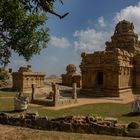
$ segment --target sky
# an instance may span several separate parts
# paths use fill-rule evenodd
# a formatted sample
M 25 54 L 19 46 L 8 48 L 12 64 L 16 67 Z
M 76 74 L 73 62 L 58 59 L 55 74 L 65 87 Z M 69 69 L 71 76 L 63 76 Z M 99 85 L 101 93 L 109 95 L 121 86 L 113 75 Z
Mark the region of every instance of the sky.
M 55 9 L 58 13 L 63 14 L 66 12 L 70 12 L 68 16 L 61 20 L 55 16 L 48 14 L 48 19 L 45 25 L 50 28 L 49 34 L 51 38 L 47 48 L 42 50 L 40 54 L 33 57 L 31 61 L 27 62 L 21 57 L 16 54 L 12 54 L 11 62 L 8 67 L 13 69 L 13 71 L 17 71 L 20 66 L 25 66 L 28 64 L 32 65 L 33 71 L 44 72 L 48 75 L 54 74 L 59 75 L 66 73 L 66 66 L 69 64 L 76 64 L 77 68 L 79 74 L 80 72 L 79 66 L 81 62 L 81 52 L 88 52 L 92 53 L 95 51 L 105 50 L 105 41 L 110 41 L 110 39 L 113 34 L 116 24 L 120 21 L 124 19 L 134 23 L 135 31 L 140 37 L 140 0 L 64 0 L 64 5 L 59 4 L 61 3 L 56 3 Z

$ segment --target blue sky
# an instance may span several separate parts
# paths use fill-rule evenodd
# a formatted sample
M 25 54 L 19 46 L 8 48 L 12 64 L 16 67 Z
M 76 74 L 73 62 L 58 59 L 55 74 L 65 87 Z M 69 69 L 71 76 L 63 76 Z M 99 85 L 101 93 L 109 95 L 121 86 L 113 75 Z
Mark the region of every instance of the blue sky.
M 68 12 L 70 13 L 67 17 L 60 21 L 57 17 L 48 14 L 48 20 L 45 25 L 50 28 L 50 32 L 51 38 L 47 49 L 42 50 L 40 55 L 34 56 L 31 61 L 27 63 L 23 58 L 15 54 L 12 56 L 10 66 L 15 72 L 21 65 L 31 64 L 33 68 L 33 71 L 37 71 L 46 72 L 47 75 L 56 74 L 61 75 L 59 74 L 65 73 L 66 65 L 71 64 L 75 64 L 78 68 L 80 64 L 81 60 L 80 56 L 82 51 L 91 52 L 105 49 L 105 42 L 110 39 L 110 38 L 113 33 L 116 23 L 121 20 L 125 19 L 133 22 L 135 27 L 136 33 L 140 35 L 140 4 L 139 0 L 64 0 L 64 5 L 59 4 L 61 3 L 56 4 L 55 10 L 59 13 L 64 14 L 62 13 Z

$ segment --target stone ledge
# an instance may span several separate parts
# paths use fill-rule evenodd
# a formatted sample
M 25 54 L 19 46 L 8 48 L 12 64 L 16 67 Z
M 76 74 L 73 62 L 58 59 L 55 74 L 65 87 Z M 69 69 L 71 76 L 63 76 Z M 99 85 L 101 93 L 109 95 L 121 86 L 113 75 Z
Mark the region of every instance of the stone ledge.
M 108 135 L 119 136 L 123 136 L 136 137 L 140 138 L 140 129 L 129 129 L 127 128 L 127 124 L 118 124 L 116 119 L 115 118 L 116 122 L 114 124 L 114 119 L 112 120 L 106 120 L 100 117 L 86 116 L 68 116 L 57 118 L 50 120 L 46 117 L 39 117 L 38 113 L 37 115 L 33 113 L 28 113 L 25 115 L 20 115 L 16 116 L 4 113 L 0 113 L 0 124 L 7 125 L 19 126 L 32 128 L 35 129 L 45 130 L 52 131 L 59 131 L 70 132 L 79 133 L 98 134 Z

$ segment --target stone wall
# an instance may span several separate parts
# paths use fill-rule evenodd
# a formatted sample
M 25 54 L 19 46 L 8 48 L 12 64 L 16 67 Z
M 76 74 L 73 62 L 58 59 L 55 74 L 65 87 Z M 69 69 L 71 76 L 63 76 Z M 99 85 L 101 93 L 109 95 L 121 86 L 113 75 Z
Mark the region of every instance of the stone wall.
M 51 106 L 64 106 L 68 105 L 75 104 L 78 102 L 77 99 L 77 87 L 76 83 L 73 83 L 72 96 L 73 97 L 65 97 L 61 96 L 59 92 L 60 92 L 59 89 L 58 85 L 57 85 L 54 83 L 52 83 L 52 91 L 51 91 L 49 96 L 43 99 L 42 98 L 38 99 L 40 98 L 36 98 L 36 89 L 35 85 L 32 85 L 32 96 L 31 103 L 40 105 Z
M 27 68 L 25 67 L 20 67 L 18 71 L 19 72 L 14 72 L 12 73 L 13 81 L 13 89 L 14 89 L 18 91 L 22 91 L 24 93 L 31 93 L 32 91 L 32 84 L 35 84 L 37 88 L 44 88 L 45 85 L 44 84 L 45 73 L 37 72 L 33 72 L 31 71 L 31 67 L 27 66 Z
M 35 113 L 28 113 L 24 115 L 23 114 L 19 115 L 16 116 L 3 113 L 0 113 L 0 124 L 18 126 L 27 127 L 35 129 L 45 130 L 54 131 L 59 131 L 70 132 L 79 133 L 98 134 L 108 135 L 121 136 L 140 137 L 140 129 L 128 128 L 129 125 L 126 125 L 118 124 L 116 119 L 109 119 L 111 118 L 104 119 L 100 117 L 86 116 L 70 116 L 62 117 L 54 119 L 49 120 L 48 117 L 39 117 L 39 115 Z
M 81 75 L 77 74 L 76 73 L 76 66 L 73 64 L 69 64 L 66 68 L 66 72 L 67 70 L 66 74 L 62 74 L 62 85 L 66 86 L 70 86 L 71 88 L 72 84 L 72 83 L 76 83 L 77 85 L 77 87 L 81 87 Z
M 93 96 L 118 96 L 122 93 L 130 93 L 139 94 L 140 92 L 140 42 L 138 39 L 138 35 L 134 33 L 134 30 L 133 23 L 123 20 L 117 24 L 113 35 L 110 42 L 106 42 L 106 47 L 104 51 L 97 51 L 93 53 L 85 53 L 85 52 L 81 54 L 82 60 L 80 67 L 82 75 L 82 92 L 90 91 Z

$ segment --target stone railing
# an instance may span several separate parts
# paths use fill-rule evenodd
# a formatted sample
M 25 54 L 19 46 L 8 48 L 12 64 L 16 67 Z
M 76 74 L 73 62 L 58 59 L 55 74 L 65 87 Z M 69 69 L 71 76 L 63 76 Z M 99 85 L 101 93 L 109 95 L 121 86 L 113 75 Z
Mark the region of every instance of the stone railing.
M 31 103 L 38 104 L 38 105 L 53 106 L 64 106 L 74 104 L 78 102 L 77 95 L 77 87 L 76 83 L 73 83 L 72 95 L 71 96 L 73 97 L 68 98 L 64 98 L 61 96 L 60 95 L 58 85 L 57 85 L 54 83 L 52 83 L 52 88 L 51 97 L 48 97 L 51 99 L 45 99 L 47 98 L 41 99 L 36 98 L 36 89 L 35 85 L 32 85 L 32 94 Z
M 38 117 L 40 116 L 36 113 L 27 113 L 24 115 L 17 115 L 17 116 L 4 113 L 0 113 L 0 124 L 18 126 L 27 127 L 35 129 L 45 130 L 54 131 L 59 131 L 70 132 L 79 133 L 98 134 L 108 135 L 121 136 L 140 137 L 140 129 L 138 129 L 138 127 L 137 123 L 124 124 L 119 124 L 117 121 L 117 119 L 111 118 L 106 118 L 104 119 L 100 117 L 86 116 L 67 116 L 49 120 L 48 117 Z

